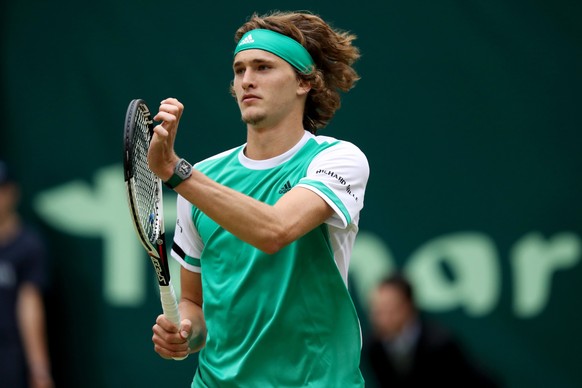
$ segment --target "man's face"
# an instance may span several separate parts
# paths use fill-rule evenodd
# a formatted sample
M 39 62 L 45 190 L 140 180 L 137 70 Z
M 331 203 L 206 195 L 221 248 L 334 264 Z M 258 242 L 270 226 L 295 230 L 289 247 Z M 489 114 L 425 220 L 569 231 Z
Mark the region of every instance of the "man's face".
M 304 100 L 300 97 L 308 92 L 300 83 L 292 66 L 282 59 L 275 55 L 265 51 L 256 49 L 250 49 L 238 53 L 234 59 L 233 68 L 234 73 L 233 88 L 241 113 L 242 120 L 248 124 L 261 128 L 275 126 L 291 114 L 299 112 L 302 116 Z
M 403 329 L 414 317 L 414 310 L 406 298 L 398 288 L 388 285 L 384 285 L 373 292 L 370 302 L 370 319 L 376 333 L 383 339 L 392 339 L 401 333 Z

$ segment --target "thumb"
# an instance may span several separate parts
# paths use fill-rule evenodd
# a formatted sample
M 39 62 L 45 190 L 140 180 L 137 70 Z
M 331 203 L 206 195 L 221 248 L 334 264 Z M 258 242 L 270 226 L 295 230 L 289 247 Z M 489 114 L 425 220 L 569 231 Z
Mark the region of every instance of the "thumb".
M 192 333 L 192 322 L 188 319 L 183 319 L 180 324 L 180 335 L 183 339 L 188 340 Z

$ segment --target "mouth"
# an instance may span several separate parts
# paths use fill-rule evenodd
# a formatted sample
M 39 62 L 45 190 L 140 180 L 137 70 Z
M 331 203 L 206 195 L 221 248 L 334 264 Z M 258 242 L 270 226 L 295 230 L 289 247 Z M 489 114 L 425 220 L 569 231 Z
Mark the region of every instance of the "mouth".
M 241 101 L 242 102 L 249 102 L 260 99 L 260 97 L 256 95 L 252 94 L 246 94 L 242 96 Z

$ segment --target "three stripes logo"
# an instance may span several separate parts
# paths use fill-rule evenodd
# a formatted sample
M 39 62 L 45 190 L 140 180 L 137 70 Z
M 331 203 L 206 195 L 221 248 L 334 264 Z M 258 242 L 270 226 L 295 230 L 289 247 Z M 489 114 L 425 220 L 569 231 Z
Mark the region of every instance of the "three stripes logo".
M 249 35 L 239 42 L 238 46 L 241 46 L 247 44 L 254 43 L 254 38 L 253 40 L 252 34 L 249 34 Z
M 291 181 L 287 181 L 279 191 L 279 194 L 284 194 L 291 190 L 292 186 L 290 182 Z

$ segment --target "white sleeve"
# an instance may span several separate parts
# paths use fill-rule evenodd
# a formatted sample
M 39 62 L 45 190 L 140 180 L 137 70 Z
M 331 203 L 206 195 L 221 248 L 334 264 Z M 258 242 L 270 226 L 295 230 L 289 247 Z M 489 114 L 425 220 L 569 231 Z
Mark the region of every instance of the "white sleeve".
M 186 269 L 193 272 L 201 272 L 200 263 L 200 258 L 204 245 L 200 236 L 192 220 L 192 205 L 180 195 L 177 196 L 177 217 L 173 243 L 172 246 L 171 255 Z
M 364 196 L 369 174 L 369 167 L 367 159 L 361 150 L 351 142 L 341 141 L 336 144 L 322 151 L 313 159 L 308 168 L 306 176 L 300 180 L 297 186 L 303 187 L 313 191 L 321 197 L 331 206 L 335 213 L 326 223 L 342 229 L 346 228 L 352 224 L 357 227 L 360 212 L 364 204 Z

